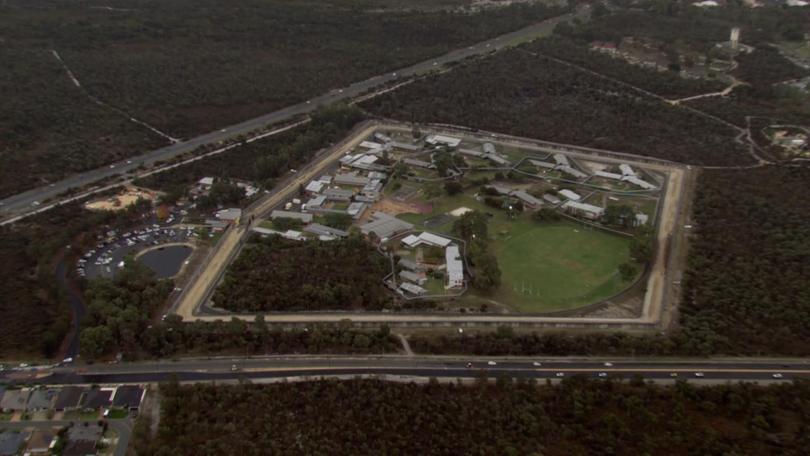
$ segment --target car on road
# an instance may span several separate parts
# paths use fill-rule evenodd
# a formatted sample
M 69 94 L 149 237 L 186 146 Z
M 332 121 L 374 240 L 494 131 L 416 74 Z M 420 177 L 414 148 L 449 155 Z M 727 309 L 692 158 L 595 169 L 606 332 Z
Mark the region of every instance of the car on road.
M 694 375 L 695 377 L 702 378 L 706 375 L 705 374 L 701 372 L 696 372 Z
M 676 372 L 672 372 L 671 374 L 670 372 L 670 377 L 676 378 L 677 376 L 678 378 L 678 373 Z
M 554 375 L 556 375 L 556 377 L 564 377 L 565 375 L 565 373 L 563 372 L 558 372 Z
M 110 170 L 111 169 L 113 169 L 116 167 L 114 166 L 116 165 L 113 164 L 109 165 Z
M 606 367 L 613 367 L 613 363 L 609 362 L 605 362 L 604 365 Z
M 30 204 L 33 206 L 35 206 L 35 207 L 40 205 L 41 203 L 38 201 L 34 201 Z
M 62 360 L 63 365 L 64 364 L 69 364 L 73 362 L 73 358 L 71 357 L 67 357 Z
M 771 376 L 776 379 L 781 379 L 783 378 L 783 374 L 779 373 L 775 373 Z
M 239 370 L 239 367 L 235 364 L 234 363 L 231 367 L 231 371 L 234 372 Z
M 473 363 L 469 362 L 468 362 L 466 366 L 467 368 L 471 368 L 473 367 Z
M 598 377 L 603 378 L 608 376 L 609 375 L 605 372 L 599 372 L 597 375 Z
M 497 362 L 493 361 L 488 361 L 488 363 L 486 363 L 490 366 L 494 366 L 497 365 Z
M 532 365 L 536 367 L 540 367 L 543 365 L 539 362 L 533 362 Z

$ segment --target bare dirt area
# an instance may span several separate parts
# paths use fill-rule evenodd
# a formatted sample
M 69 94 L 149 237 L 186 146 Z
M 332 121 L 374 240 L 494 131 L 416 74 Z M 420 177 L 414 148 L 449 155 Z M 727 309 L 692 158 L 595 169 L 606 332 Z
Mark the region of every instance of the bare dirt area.
M 120 193 L 112 196 L 97 200 L 91 201 L 85 204 L 85 209 L 94 210 L 120 211 L 126 209 L 140 199 L 155 201 L 158 196 L 156 192 L 135 187 L 129 186 Z
M 372 211 L 380 211 L 394 216 L 405 213 L 422 213 L 422 208 L 410 203 L 394 200 L 390 198 L 385 198 L 375 203 L 372 207 Z

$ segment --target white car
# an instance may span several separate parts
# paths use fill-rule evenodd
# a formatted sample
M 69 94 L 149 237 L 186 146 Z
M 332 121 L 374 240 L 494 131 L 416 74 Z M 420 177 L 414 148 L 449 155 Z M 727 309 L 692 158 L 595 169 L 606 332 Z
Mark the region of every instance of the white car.
M 604 365 L 606 367 L 613 367 L 613 363 L 609 362 L 605 362 Z
M 702 378 L 706 375 L 705 374 L 701 372 L 696 372 L 694 375 L 695 377 Z
M 555 375 L 558 377 L 564 377 L 565 375 L 565 373 L 561 372 L 557 372 Z
M 783 377 L 784 376 L 780 373 L 774 373 L 772 376 L 773 378 L 778 379 L 782 379 Z
M 497 362 L 493 361 L 488 361 L 488 363 L 486 363 L 490 366 L 494 366 L 497 365 Z
M 605 372 L 600 372 L 596 375 L 598 375 L 598 377 L 603 378 L 608 376 L 609 375 Z
M 532 365 L 536 367 L 540 367 L 543 365 L 539 362 L 533 362 Z
M 678 378 L 678 373 L 674 372 L 672 372 L 671 374 L 670 372 L 670 377 L 676 378 L 677 376 Z

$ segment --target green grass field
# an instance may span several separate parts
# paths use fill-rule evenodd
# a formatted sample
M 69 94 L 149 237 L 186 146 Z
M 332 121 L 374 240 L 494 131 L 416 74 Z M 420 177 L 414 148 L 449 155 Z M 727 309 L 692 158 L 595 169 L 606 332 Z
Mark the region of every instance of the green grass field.
M 497 257 L 502 273 L 502 285 L 492 299 L 522 312 L 545 312 L 575 308 L 607 298 L 625 288 L 629 284 L 621 280 L 617 267 L 629 259 L 629 239 L 572 223 L 541 224 L 526 219 L 513 222 L 508 234 L 493 242 L 492 248 Z

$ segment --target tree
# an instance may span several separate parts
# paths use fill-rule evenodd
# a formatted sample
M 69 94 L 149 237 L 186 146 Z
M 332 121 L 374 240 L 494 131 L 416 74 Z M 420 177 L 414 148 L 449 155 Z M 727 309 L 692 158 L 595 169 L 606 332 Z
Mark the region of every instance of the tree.
M 484 292 L 488 292 L 498 288 L 501 283 L 501 272 L 496 257 L 489 253 L 485 253 L 476 258 L 476 262 L 475 275 L 473 279 L 473 286 L 478 289 Z
M 456 181 L 448 181 L 444 183 L 444 188 L 447 195 L 452 196 L 460 193 L 464 190 L 462 184 Z
M 94 326 L 82 330 L 80 337 L 80 347 L 83 354 L 90 359 L 94 359 L 106 353 L 110 348 L 113 341 L 112 333 L 108 327 L 104 326 Z
M 635 263 L 627 262 L 619 265 L 618 269 L 621 277 L 623 281 L 630 281 L 635 277 L 638 272 L 638 267 Z

